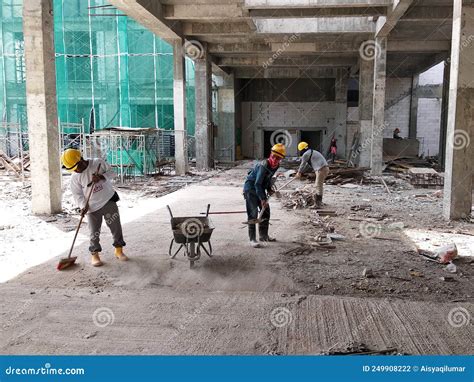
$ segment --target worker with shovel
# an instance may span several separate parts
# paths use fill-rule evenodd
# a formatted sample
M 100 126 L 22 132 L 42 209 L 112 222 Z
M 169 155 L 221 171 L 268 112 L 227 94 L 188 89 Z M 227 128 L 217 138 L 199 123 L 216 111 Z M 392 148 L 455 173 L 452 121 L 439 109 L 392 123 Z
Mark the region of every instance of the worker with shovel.
M 75 149 L 66 149 L 62 155 L 61 161 L 66 170 L 72 173 L 70 187 L 76 203 L 81 209 L 81 216 L 87 214 L 90 234 L 90 245 L 89 250 L 91 254 L 91 262 L 93 266 L 99 266 L 103 265 L 100 256 L 101 249 L 100 238 L 101 228 L 103 217 L 112 234 L 115 251 L 115 256 L 118 260 L 125 261 L 129 258 L 123 253 L 124 241 L 118 208 L 116 203 L 119 199 L 111 181 L 114 175 L 110 165 L 102 159 L 98 158 L 87 160 L 83 159 L 80 151 Z
M 304 142 L 300 142 L 298 145 L 298 150 L 301 157 L 301 163 L 295 178 L 301 178 L 302 174 L 306 172 L 314 171 L 316 176 L 315 185 L 314 202 L 316 207 L 322 207 L 323 189 L 323 185 L 325 180 L 329 173 L 329 167 L 327 162 L 323 155 L 316 150 L 310 149 L 308 143 Z
M 259 240 L 263 242 L 276 241 L 268 235 L 269 228 L 270 208 L 268 201 L 268 197 L 273 193 L 272 186 L 272 179 L 279 167 L 280 162 L 286 156 L 286 150 L 284 144 L 278 143 L 272 147 L 269 158 L 257 163 L 248 174 L 243 189 L 248 219 L 248 228 L 250 243 L 252 247 L 259 248 L 260 246 L 256 239 L 256 225 L 259 215 L 259 210 L 264 209 L 260 217 L 259 228 Z

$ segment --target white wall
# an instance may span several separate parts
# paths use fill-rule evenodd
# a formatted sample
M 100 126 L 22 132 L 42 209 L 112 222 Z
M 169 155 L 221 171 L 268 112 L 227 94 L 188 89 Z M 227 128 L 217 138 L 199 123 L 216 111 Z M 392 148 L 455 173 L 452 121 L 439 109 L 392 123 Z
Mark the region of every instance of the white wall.
M 325 152 L 329 146 L 329 142 L 335 130 L 335 118 L 337 102 L 242 102 L 242 152 L 245 157 L 261 157 L 263 149 L 262 130 L 276 130 L 281 129 L 290 131 L 293 135 L 295 130 L 321 130 L 323 133 L 323 152 Z M 292 143 L 295 149 L 298 142 L 293 139 Z M 343 137 L 342 132 L 336 132 L 336 139 L 339 133 Z
M 440 124 L 441 120 L 441 99 L 435 98 L 427 99 L 429 98 L 422 98 L 418 100 L 417 129 L 417 137 L 420 142 L 420 155 L 429 156 L 433 156 L 438 155 L 439 151 Z
M 386 81 L 386 98 L 385 121 L 387 127 L 384 131 L 384 137 L 391 138 L 393 135 L 393 130 L 398 127 L 401 131 L 400 136 L 404 137 L 408 136 L 410 113 L 410 103 L 412 82 L 412 78 L 392 78 L 388 77 Z

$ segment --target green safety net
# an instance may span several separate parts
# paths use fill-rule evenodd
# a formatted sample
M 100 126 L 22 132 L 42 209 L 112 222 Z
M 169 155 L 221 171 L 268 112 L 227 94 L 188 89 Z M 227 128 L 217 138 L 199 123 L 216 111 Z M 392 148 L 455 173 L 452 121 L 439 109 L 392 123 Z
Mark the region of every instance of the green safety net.
M 86 133 L 92 121 L 96 131 L 113 127 L 152 128 L 173 129 L 173 66 L 172 47 L 130 18 L 126 16 L 103 0 L 54 0 L 54 15 L 58 116 L 61 123 L 84 123 Z M 27 127 L 25 84 L 25 63 L 23 51 L 22 0 L 2 0 L 0 4 L 0 122 L 19 123 L 25 130 Z M 186 59 L 187 117 L 187 132 L 194 136 L 194 68 L 192 60 Z

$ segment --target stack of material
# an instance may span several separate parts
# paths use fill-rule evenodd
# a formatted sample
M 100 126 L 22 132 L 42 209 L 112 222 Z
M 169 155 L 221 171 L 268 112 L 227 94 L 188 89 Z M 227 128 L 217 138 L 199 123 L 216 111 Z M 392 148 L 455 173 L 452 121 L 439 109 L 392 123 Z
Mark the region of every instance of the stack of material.
M 347 183 L 360 181 L 364 177 L 364 173 L 371 169 L 368 167 L 331 167 L 330 172 L 327 178 L 326 182 L 329 184 L 343 184 Z
M 434 188 L 438 187 L 443 186 L 444 182 L 444 178 L 432 168 L 411 168 L 407 171 L 410 178 L 410 183 L 414 186 L 420 188 L 430 188 L 434 187 Z
M 432 168 L 437 166 L 437 162 L 432 159 L 425 159 L 414 157 L 416 158 L 408 157 L 400 157 L 394 158 L 386 161 L 386 170 L 393 172 L 400 173 L 407 173 L 409 169 L 413 168 L 418 167 Z

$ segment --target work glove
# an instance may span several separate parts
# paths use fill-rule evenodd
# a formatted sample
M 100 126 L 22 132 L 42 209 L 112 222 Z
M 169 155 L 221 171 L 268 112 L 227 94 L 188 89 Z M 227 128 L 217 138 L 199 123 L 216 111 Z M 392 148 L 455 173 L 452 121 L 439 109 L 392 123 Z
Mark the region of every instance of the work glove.
M 261 208 L 264 209 L 268 207 L 268 205 L 269 205 L 267 200 L 265 199 L 266 200 L 261 200 Z

